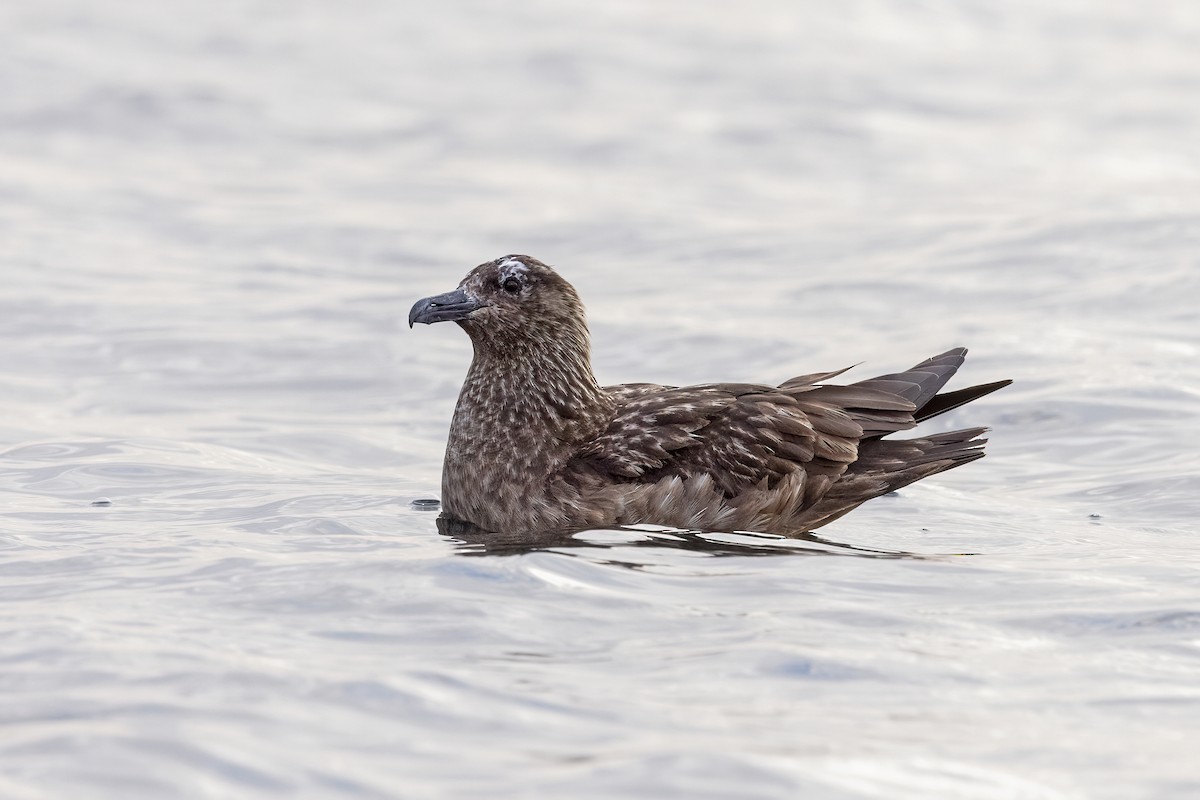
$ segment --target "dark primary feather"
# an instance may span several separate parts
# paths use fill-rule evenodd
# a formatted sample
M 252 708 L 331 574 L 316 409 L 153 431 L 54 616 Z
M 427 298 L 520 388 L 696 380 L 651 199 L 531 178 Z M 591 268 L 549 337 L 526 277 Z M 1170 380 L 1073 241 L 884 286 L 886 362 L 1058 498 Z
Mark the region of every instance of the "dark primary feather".
M 751 530 L 795 535 L 827 523 L 867 500 L 926 477 L 982 457 L 983 427 L 899 440 L 886 437 L 1008 385 L 1003 381 L 938 394 L 964 361 L 967 350 L 958 347 L 904 370 L 849 384 L 828 383 L 846 370 L 798 376 L 777 385 L 717 383 L 680 387 L 643 383 L 600 388 L 592 375 L 583 307 L 571 286 L 547 266 L 526 256 L 509 256 L 477 267 L 454 292 L 418 302 L 409 322 L 455 318 L 471 337 L 476 354 L 455 413 L 443 476 L 443 501 L 447 514 L 491 530 L 572 528 L 644 523 L 713 530 Z
M 1011 384 L 1011 379 L 978 385 L 936 395 L 918 409 L 915 419 L 920 422 L 950 411 Z

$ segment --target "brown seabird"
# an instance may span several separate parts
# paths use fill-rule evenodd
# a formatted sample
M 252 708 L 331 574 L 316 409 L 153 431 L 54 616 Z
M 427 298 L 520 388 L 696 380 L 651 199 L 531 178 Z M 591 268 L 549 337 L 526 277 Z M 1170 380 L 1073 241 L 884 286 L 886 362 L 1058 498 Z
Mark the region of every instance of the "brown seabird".
M 593 374 L 584 308 L 574 288 L 550 267 L 526 255 L 509 255 L 478 266 L 451 292 L 419 300 L 409 313 L 409 324 L 455 321 L 469 334 L 475 353 L 455 410 L 444 461 L 442 499 L 445 514 L 491 531 L 542 531 L 647 524 L 712 531 L 749 531 L 794 535 L 822 526 L 870 499 L 983 456 L 982 426 L 899 441 L 884 437 L 1007 386 L 1008 380 L 937 394 L 962 363 L 967 349 L 955 348 L 904 371 L 846 385 L 825 383 L 845 370 L 794 377 L 777 386 L 725 382 L 679 387 L 642 383 L 600 388 Z

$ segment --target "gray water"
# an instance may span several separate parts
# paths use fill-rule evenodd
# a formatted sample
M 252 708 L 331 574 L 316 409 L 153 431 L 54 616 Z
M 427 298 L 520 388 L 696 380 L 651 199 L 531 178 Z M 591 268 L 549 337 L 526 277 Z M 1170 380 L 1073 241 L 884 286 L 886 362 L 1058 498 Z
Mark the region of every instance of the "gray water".
M 628 3 L 140 2 L 0 4 L 0 797 L 659 798 L 1195 798 L 1200 792 L 1200 18 L 1193 3 L 1051 2 Z M 858 378 L 902 368 L 957 344 L 973 350 L 956 386 L 1014 377 L 1014 386 L 930 424 L 936 429 L 991 424 L 990 458 L 872 502 L 807 541 L 611 530 L 529 547 L 449 537 L 411 501 L 437 496 L 442 446 L 470 347 L 453 325 L 409 330 L 402 323 L 413 300 L 452 288 L 470 266 L 515 251 L 556 264 L 587 300 L 601 382 L 771 381 L 860 362 Z

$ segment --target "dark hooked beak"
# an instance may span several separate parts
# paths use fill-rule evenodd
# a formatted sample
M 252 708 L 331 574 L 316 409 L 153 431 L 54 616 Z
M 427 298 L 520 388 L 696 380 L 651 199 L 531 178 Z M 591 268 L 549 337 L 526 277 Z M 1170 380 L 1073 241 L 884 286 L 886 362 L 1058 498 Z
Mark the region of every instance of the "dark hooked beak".
M 480 303 L 461 288 L 454 291 L 420 300 L 412 307 L 408 319 L 410 328 L 416 323 L 430 324 L 445 321 L 458 321 L 467 318 L 470 313 L 481 307 Z

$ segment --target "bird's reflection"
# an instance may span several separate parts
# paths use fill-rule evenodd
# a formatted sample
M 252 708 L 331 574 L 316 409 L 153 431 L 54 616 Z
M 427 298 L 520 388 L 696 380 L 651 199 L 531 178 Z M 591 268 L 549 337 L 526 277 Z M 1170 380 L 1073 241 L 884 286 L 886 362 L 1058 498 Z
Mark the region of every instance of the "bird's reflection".
M 838 542 L 809 533 L 787 538 L 764 534 L 746 533 L 731 534 L 669 529 L 623 528 L 603 531 L 573 530 L 533 532 L 525 531 L 493 532 L 443 515 L 437 519 L 438 533 L 456 541 L 456 552 L 462 556 L 517 555 L 540 551 L 552 551 L 568 555 L 586 555 L 589 559 L 640 569 L 645 563 L 621 555 L 633 556 L 629 549 L 681 550 L 713 557 L 736 556 L 744 557 L 821 555 L 882 559 L 923 559 L 931 557 L 904 551 L 874 549 Z M 607 557 L 597 558 L 598 551 L 608 551 Z

